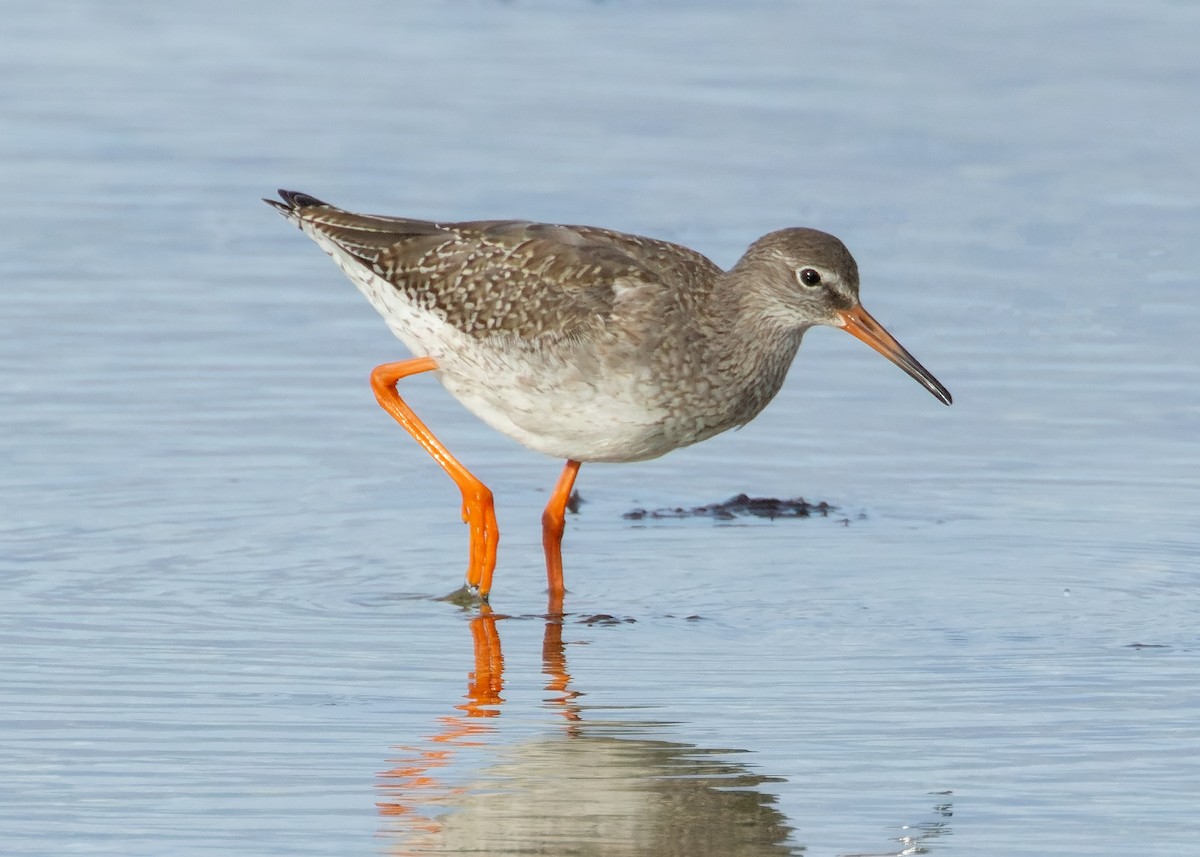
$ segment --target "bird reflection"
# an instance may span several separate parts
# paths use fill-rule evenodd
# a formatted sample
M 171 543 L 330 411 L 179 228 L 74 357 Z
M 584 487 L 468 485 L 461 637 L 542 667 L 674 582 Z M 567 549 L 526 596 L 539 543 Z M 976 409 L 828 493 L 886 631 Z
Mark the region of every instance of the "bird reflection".
M 511 746 L 498 741 L 495 718 L 503 707 L 503 660 L 496 616 L 486 609 L 470 623 L 475 660 L 464 701 L 439 721 L 439 731 L 419 747 L 411 747 L 381 775 L 379 808 L 388 821 L 387 833 L 398 838 L 390 852 L 399 856 L 474 853 L 493 855 L 561 854 L 674 857 L 784 857 L 804 850 L 787 844 L 792 828 L 761 785 L 774 781 L 728 759 L 734 750 L 708 749 L 650 738 L 659 727 L 652 723 L 619 721 L 586 722 L 568 672 L 561 611 L 548 613 L 543 640 L 543 670 L 547 678 L 548 705 L 565 719 L 562 730 Z M 484 753 L 486 760 L 471 782 L 464 782 L 461 773 L 471 753 Z

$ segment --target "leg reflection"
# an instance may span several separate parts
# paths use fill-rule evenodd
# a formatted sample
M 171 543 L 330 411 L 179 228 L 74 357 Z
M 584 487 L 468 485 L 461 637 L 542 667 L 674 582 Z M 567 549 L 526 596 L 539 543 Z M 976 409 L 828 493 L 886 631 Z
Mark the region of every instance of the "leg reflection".
M 480 614 L 470 624 L 472 634 L 475 669 L 468 677 L 467 702 L 455 707 L 465 712 L 468 717 L 495 717 L 500 713 L 498 707 L 504 699 L 500 696 L 503 685 L 503 657 L 499 635 L 496 626 L 496 618 L 487 604 L 482 604 Z
M 379 808 L 387 819 L 391 855 L 544 854 L 609 854 L 627 857 L 797 857 L 804 849 L 791 841 L 791 829 L 769 785 L 779 780 L 744 765 L 738 748 L 706 747 L 673 738 L 680 725 L 625 718 L 619 705 L 589 711 L 571 684 L 562 614 L 552 610 L 545 620 L 542 645 L 544 708 L 560 714 L 531 732 L 528 710 L 517 711 L 506 734 L 500 732 L 503 700 L 504 670 L 496 617 L 486 611 L 470 623 L 474 662 L 464 700 L 454 706 L 454 713 L 440 718 L 437 732 L 399 758 L 381 775 Z
M 558 708 L 565 719 L 572 722 L 577 722 L 581 720 L 580 706 L 574 700 L 583 694 L 570 688 L 571 677 L 567 670 L 565 646 L 563 639 L 563 617 L 560 610 L 556 615 L 552 612 L 547 618 L 543 638 L 542 656 L 543 660 L 543 672 L 550 680 L 544 688 L 552 694 L 546 701 Z
M 468 675 L 466 701 L 454 707 L 462 713 L 439 717 L 440 730 L 426 739 L 432 747 L 401 747 L 408 755 L 392 760 L 392 767 L 382 772 L 379 788 L 384 798 L 376 803 L 382 815 L 401 821 L 402 827 L 414 833 L 436 834 L 441 828 L 435 817 L 440 808 L 453 806 L 465 792 L 466 788 L 450 786 L 437 776 L 438 771 L 451 765 L 457 751 L 486 745 L 486 737 L 495 727 L 478 719 L 498 717 L 503 683 L 503 657 L 495 616 L 485 603 L 479 615 L 470 622 L 473 647 L 474 668 Z

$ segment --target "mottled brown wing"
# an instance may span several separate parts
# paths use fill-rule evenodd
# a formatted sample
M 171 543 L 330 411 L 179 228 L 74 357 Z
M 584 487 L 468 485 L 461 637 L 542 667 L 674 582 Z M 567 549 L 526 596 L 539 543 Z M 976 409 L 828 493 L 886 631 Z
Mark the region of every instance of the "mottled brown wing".
M 442 224 L 410 219 L 352 214 L 306 197 L 286 213 L 310 224 L 354 259 L 386 280 L 418 305 L 438 310 L 457 328 L 481 338 L 501 332 L 529 339 L 583 335 L 601 330 L 625 294 L 635 291 L 660 289 L 675 252 L 682 251 L 712 265 L 702 256 L 671 245 L 600 229 L 510 221 L 484 221 Z
M 590 242 L 604 243 L 638 260 L 641 265 L 654 272 L 662 281 L 680 284 L 688 288 L 711 281 L 722 273 L 721 269 L 704 255 L 685 246 L 657 239 L 590 226 L 569 226 L 571 230 Z

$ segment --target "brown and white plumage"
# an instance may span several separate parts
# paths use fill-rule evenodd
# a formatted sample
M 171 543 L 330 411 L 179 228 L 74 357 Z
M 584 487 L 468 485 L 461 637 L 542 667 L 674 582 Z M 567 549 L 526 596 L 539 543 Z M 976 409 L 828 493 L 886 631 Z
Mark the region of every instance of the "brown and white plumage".
M 482 420 L 533 449 L 572 461 L 635 461 L 656 457 L 742 424 L 756 416 L 780 389 L 806 330 L 819 323 L 844 328 L 882 352 L 948 405 L 949 393 L 861 308 L 856 262 L 838 238 L 813 229 L 793 228 L 770 233 L 754 242 L 737 265 L 726 273 L 700 253 L 676 244 L 599 228 L 512 221 L 435 222 L 349 213 L 301 193 L 279 191 L 284 202 L 266 200 L 313 239 L 341 267 L 414 354 L 427 357 L 445 387 Z

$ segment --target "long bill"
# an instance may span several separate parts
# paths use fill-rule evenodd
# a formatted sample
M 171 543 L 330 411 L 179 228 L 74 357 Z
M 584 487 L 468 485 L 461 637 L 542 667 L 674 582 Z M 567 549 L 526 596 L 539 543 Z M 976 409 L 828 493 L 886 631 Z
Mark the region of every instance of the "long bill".
M 921 384 L 944 404 L 949 405 L 953 402 L 948 390 L 905 349 L 901 346 L 899 342 L 860 305 L 840 313 L 842 329 L 864 342 L 884 356 Z

